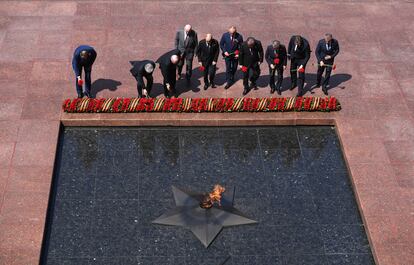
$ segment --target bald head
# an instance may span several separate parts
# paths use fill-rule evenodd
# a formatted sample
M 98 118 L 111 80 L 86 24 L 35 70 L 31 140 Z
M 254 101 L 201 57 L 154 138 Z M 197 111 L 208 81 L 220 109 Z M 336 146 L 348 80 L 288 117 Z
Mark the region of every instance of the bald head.
M 176 64 L 177 64 L 179 60 L 179 56 L 175 55 L 172 55 L 170 59 L 171 63 Z
M 189 24 L 187 24 L 186 26 L 185 24 L 184 31 L 188 33 L 192 28 L 193 27 Z
M 206 41 L 209 42 L 210 42 L 212 38 L 212 34 L 211 33 L 207 33 L 209 34 L 206 34 Z
M 90 56 L 89 55 L 88 51 L 84 50 L 80 52 L 80 55 L 81 59 L 86 59 Z

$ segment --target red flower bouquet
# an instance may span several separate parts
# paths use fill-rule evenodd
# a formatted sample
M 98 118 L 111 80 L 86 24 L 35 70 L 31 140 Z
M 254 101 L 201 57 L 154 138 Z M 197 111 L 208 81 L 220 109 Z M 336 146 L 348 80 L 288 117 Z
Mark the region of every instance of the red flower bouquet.
M 247 72 L 248 68 L 246 66 L 242 66 L 241 71 L 245 73 Z
M 125 113 L 148 112 L 267 112 L 304 111 L 320 111 L 325 112 L 334 111 L 338 111 L 342 108 L 339 102 L 335 97 L 318 98 L 320 97 L 289 97 L 285 98 L 174 98 L 170 99 L 160 98 L 105 98 L 95 99 L 87 98 L 81 99 L 77 98 L 73 99 L 66 99 L 63 103 L 62 107 L 65 112 L 72 113 Z
M 239 55 L 239 50 L 235 50 L 234 54 L 237 55 Z
M 303 73 L 305 72 L 305 68 L 303 67 L 301 68 L 300 69 L 299 67 L 298 72 Z
M 82 86 L 84 82 L 83 81 L 82 79 L 79 79 L 77 83 L 78 83 L 78 85 Z
M 199 70 L 203 72 L 205 69 L 205 67 L 203 66 L 201 66 L 200 65 Z
M 274 64 L 276 64 L 276 65 L 280 63 L 280 59 L 279 58 L 275 58 L 274 60 Z

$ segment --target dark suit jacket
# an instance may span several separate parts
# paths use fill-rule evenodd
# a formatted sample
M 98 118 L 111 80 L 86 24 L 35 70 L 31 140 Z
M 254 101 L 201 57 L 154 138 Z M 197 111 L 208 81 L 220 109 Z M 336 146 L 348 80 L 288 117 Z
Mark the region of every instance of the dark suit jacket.
M 219 45 L 217 40 L 213 39 L 211 39 L 210 44 L 210 48 L 209 48 L 205 39 L 204 39 L 199 42 L 196 54 L 197 54 L 198 60 L 198 61 L 203 63 L 204 64 L 210 64 L 214 61 L 217 62 L 219 54 Z
M 247 42 L 243 42 L 240 49 L 239 60 L 239 64 L 243 66 L 250 67 L 258 63 L 259 62 L 263 62 L 264 57 L 264 53 L 262 45 L 260 41 L 256 40 L 254 45 L 251 49 L 248 47 Z
M 278 66 L 286 66 L 287 64 L 287 53 L 286 48 L 284 45 L 280 45 L 280 46 L 277 50 L 273 48 L 273 45 L 269 45 L 266 50 L 265 57 L 268 64 L 274 64 L 274 60 L 275 58 L 279 58 L 280 62 L 279 62 Z
M 229 32 L 227 32 L 223 34 L 221 39 L 220 42 L 220 47 L 224 57 L 224 53 L 226 52 L 230 53 L 234 53 L 235 50 L 239 50 L 242 43 L 243 43 L 243 39 L 242 35 L 237 32 L 235 34 L 233 42 L 231 39 L 231 36 Z
M 315 52 L 318 62 L 323 61 L 321 60 L 326 61 L 324 58 L 325 56 L 329 55 L 333 58 L 327 61 L 333 61 L 334 57 L 339 53 L 339 44 L 337 40 L 336 39 L 332 39 L 329 44 L 330 48 L 329 50 L 327 49 L 325 40 L 323 39 L 318 42 Z
M 159 63 L 159 66 L 162 74 L 166 83 L 174 83 L 176 80 L 176 73 L 177 65 L 172 63 L 171 62 L 171 57 L 172 55 L 176 55 L 180 56 L 182 54 L 181 53 L 178 49 L 174 49 L 164 54 L 159 58 L 157 59 L 156 63 Z
M 306 39 L 302 37 L 302 44 L 299 48 L 298 46 L 296 52 L 295 49 L 295 38 L 296 37 L 292 36 L 289 42 L 288 50 L 288 54 L 292 60 L 293 59 L 301 60 L 303 65 L 305 66 L 310 58 L 310 54 L 311 52 L 310 48 L 309 43 Z
M 86 45 L 81 45 L 75 49 L 72 61 L 72 66 L 76 76 L 80 76 L 81 71 L 82 67 L 89 68 L 91 67 L 94 62 L 96 58 L 97 54 L 93 47 Z M 82 51 L 86 51 L 90 54 L 89 55 L 88 59 L 86 60 L 81 59 L 80 54 Z
M 185 39 L 185 33 L 183 29 L 177 31 L 175 39 L 175 48 L 179 50 L 181 53 L 192 57 L 193 56 L 198 44 L 198 40 L 197 33 L 193 30 L 189 31 L 187 39 Z
M 148 63 L 153 65 L 153 66 L 155 70 L 155 64 L 153 61 L 149 60 L 145 60 L 141 61 L 135 61 L 130 63 L 132 63 L 132 67 L 130 70 L 131 74 L 135 77 L 145 77 L 150 76 L 154 73 L 147 73 L 145 70 L 145 65 L 148 64 Z

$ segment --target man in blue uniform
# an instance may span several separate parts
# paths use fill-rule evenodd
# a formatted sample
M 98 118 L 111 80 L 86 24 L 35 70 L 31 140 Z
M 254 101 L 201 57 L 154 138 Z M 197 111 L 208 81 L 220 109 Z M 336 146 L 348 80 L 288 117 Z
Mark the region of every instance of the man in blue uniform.
M 223 34 L 220 41 L 220 45 L 226 65 L 226 84 L 225 89 L 228 89 L 234 82 L 234 76 L 237 70 L 238 64 L 238 56 L 240 47 L 243 42 L 243 38 L 241 34 L 238 33 L 235 26 L 231 26 L 227 32 Z
M 72 61 L 72 65 L 76 78 L 76 87 L 77 93 L 79 98 L 82 98 L 85 94 L 87 97 L 91 97 L 91 74 L 92 66 L 96 58 L 97 54 L 95 50 L 90 46 L 86 45 L 82 45 L 75 49 Z M 85 75 L 85 91 L 84 93 L 82 87 L 83 83 L 82 76 L 82 69 L 84 69 Z
M 311 88 L 319 88 L 321 85 L 322 76 L 326 68 L 325 78 L 322 84 L 322 90 L 326 96 L 328 95 L 329 83 L 331 72 L 333 68 L 334 64 L 334 59 L 339 52 L 339 44 L 337 40 L 332 37 L 332 34 L 326 33 L 324 38 L 319 41 L 316 48 L 315 53 L 318 62 L 317 83 Z

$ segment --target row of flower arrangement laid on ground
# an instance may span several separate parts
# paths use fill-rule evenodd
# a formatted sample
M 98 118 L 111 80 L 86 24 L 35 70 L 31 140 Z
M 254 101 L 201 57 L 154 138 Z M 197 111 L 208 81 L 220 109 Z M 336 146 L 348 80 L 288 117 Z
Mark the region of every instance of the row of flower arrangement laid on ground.
M 146 112 L 273 112 L 304 111 L 318 111 L 323 112 L 338 111 L 342 108 L 339 102 L 335 97 L 283 97 L 279 98 L 84 98 L 66 99 L 63 103 L 63 111 L 70 113 L 123 113 Z

